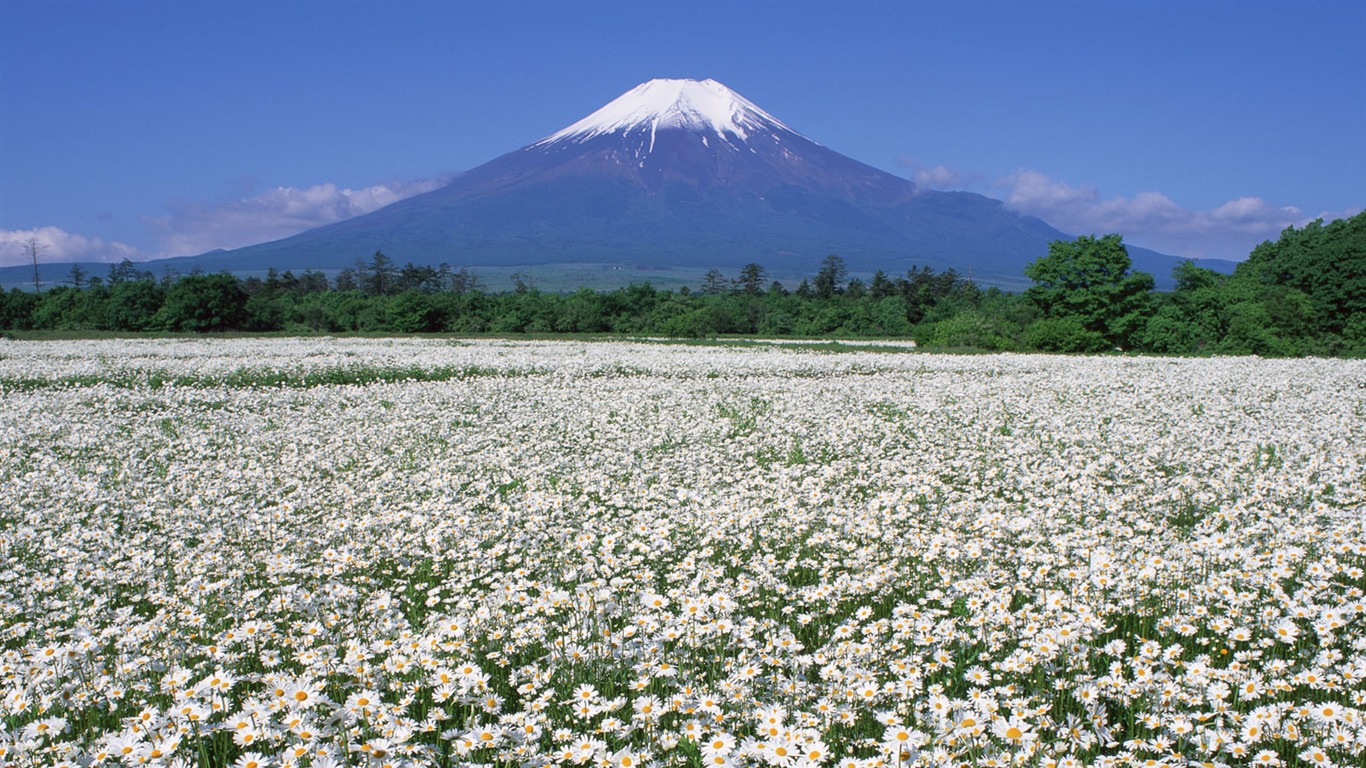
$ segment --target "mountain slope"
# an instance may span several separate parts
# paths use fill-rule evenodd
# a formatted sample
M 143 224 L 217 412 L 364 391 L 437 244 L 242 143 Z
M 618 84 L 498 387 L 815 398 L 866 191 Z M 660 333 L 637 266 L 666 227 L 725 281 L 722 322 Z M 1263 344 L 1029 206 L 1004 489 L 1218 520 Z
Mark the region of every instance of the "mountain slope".
M 495 159 L 452 180 L 448 185 L 359 217 L 272 242 L 191 259 L 205 269 L 338 269 L 381 250 L 398 262 L 471 266 L 519 266 L 592 262 L 644 267 L 736 267 L 756 261 L 779 273 L 811 270 L 826 254 L 839 253 L 853 271 L 902 271 L 915 263 L 960 270 L 988 283 L 1021 284 L 1023 265 L 1047 252 L 1048 242 L 1068 236 L 1035 218 L 1016 215 L 996 200 L 969 193 L 919 190 L 913 183 L 841 155 L 809 139 L 716 81 L 654 80 L 638 86 L 587 117 L 542 140 Z M 1153 254 L 1159 262 L 1178 260 Z

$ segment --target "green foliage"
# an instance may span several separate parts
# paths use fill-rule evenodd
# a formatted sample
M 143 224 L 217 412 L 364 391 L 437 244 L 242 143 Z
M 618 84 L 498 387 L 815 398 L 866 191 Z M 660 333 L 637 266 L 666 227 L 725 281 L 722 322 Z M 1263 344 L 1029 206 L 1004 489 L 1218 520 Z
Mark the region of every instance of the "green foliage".
M 993 351 L 1011 350 L 1015 346 L 1002 332 L 993 318 L 974 310 L 967 310 L 955 314 L 930 326 L 930 333 L 925 342 L 927 346 L 934 348 L 970 348 Z
M 826 257 L 823 261 L 820 269 L 812 282 L 812 287 L 818 297 L 825 299 L 831 298 L 842 291 L 844 282 L 847 275 L 847 268 L 842 258 L 833 254 Z
M 1366 316 L 1366 214 L 1335 222 L 1325 226 L 1315 221 L 1301 230 L 1287 228 L 1276 243 L 1264 242 L 1228 277 L 1184 263 L 1174 271 L 1177 289 L 1158 303 L 1158 308 L 1142 332 L 1142 348 L 1165 353 L 1256 354 L 1266 356 L 1361 354 L 1357 336 Z
M 4 301 L 0 303 L 0 328 L 6 328 L 16 330 L 31 330 L 34 326 L 33 321 L 34 311 L 40 302 L 40 296 L 14 288 L 4 297 Z
M 1065 353 L 1092 353 L 1106 350 L 1109 345 L 1105 337 L 1087 327 L 1076 317 L 1046 317 L 1033 322 L 1025 329 L 1024 336 L 1025 345 L 1029 348 L 1042 351 Z
M 912 327 L 908 319 L 904 300 L 895 296 L 888 296 L 876 300 L 872 307 L 873 333 L 878 336 L 904 337 L 910 335 Z
M 1219 346 L 1219 351 L 1234 354 L 1254 354 L 1264 356 L 1282 356 L 1295 355 L 1300 351 L 1295 339 L 1285 337 L 1277 326 L 1265 300 L 1247 300 L 1234 305 L 1229 310 L 1227 332 Z
M 1211 270 L 1196 267 L 1192 262 L 1184 262 L 1172 271 L 1178 287 L 1164 302 L 1159 302 L 1157 311 L 1149 320 L 1142 336 L 1142 348 L 1161 353 L 1212 352 L 1226 333 L 1226 299 L 1220 291 L 1225 277 Z
M 192 275 L 178 281 L 167 291 L 165 301 L 151 322 L 151 327 L 169 331 L 206 332 L 220 332 L 242 328 L 246 319 L 246 295 L 235 277 L 226 273 L 211 275 Z
M 158 389 L 169 386 L 199 389 L 229 388 L 236 389 L 266 388 L 308 389 L 323 386 L 347 386 L 380 383 L 461 381 L 470 379 L 496 377 L 515 377 L 544 375 L 544 371 L 534 368 L 521 370 L 472 365 L 462 367 L 440 366 L 436 367 L 404 366 L 375 367 L 360 365 L 302 372 L 271 369 L 243 368 L 221 375 L 174 375 L 164 370 L 151 369 L 115 375 L 84 374 L 54 378 L 26 378 L 0 377 L 0 392 L 16 392 L 106 385 L 119 389 Z
M 133 331 L 142 331 L 147 329 L 153 317 L 165 300 L 165 292 L 157 283 L 148 280 L 126 281 L 111 284 L 107 292 L 107 299 L 105 305 L 105 319 L 103 327 L 110 330 Z
M 766 271 L 764 267 L 756 263 L 749 263 L 743 267 L 736 282 L 737 290 L 747 295 L 756 296 L 762 293 Z
M 598 294 L 590 289 L 583 288 L 559 302 L 559 309 L 553 324 L 556 332 L 567 333 L 598 333 L 610 330 L 603 311 L 602 302 Z
M 151 282 L 155 279 L 152 273 L 138 269 L 131 260 L 124 258 L 116 265 L 111 265 L 106 281 L 111 285 L 115 285 L 126 282 L 141 281 Z
M 1129 272 L 1132 263 L 1120 235 L 1112 234 L 1099 238 L 1084 236 L 1074 241 L 1053 241 L 1047 255 L 1025 266 L 1025 274 L 1036 284 L 1026 291 L 1026 295 L 1048 318 L 1072 320 L 1113 346 L 1130 347 L 1141 332 L 1151 311 L 1151 293 L 1154 283 L 1152 276 L 1141 272 Z
M 1290 302 L 1307 304 L 1311 308 L 1307 316 L 1312 320 L 1313 330 L 1337 334 L 1342 332 L 1351 318 L 1366 311 L 1366 211 L 1351 218 L 1337 220 L 1325 225 L 1318 219 L 1301 229 L 1287 228 L 1276 242 L 1265 242 L 1258 246 L 1235 271 L 1235 278 L 1248 278 L 1267 286 L 1280 286 L 1297 291 L 1306 299 L 1292 298 Z
M 1279 241 L 1264 243 L 1230 276 L 1184 263 L 1174 270 L 1175 291 L 1154 294 L 1151 275 L 1130 272 L 1131 262 L 1119 234 L 1054 242 L 1046 255 L 1025 268 L 1034 285 L 1021 295 L 985 290 L 954 271 L 915 267 L 897 278 L 879 270 L 867 280 L 849 276 L 842 257 L 831 255 L 794 292 L 769 279 L 763 265 L 748 263 L 733 277 L 712 269 L 699 291 L 663 290 L 643 284 L 602 292 L 584 288 L 569 294 L 546 293 L 519 274 L 513 291 L 488 294 L 468 269 L 395 264 L 380 251 L 329 280 L 320 272 L 270 272 L 240 280 L 227 274 L 154 277 L 127 260 L 110 268 L 107 279 L 94 277 L 36 294 L 16 289 L 0 296 L 0 330 L 25 331 L 377 333 L 620 334 L 695 339 L 737 335 L 816 338 L 914 338 L 926 347 L 1088 353 L 1119 347 L 1163 354 L 1366 355 L 1366 213 L 1348 220 L 1285 230 Z
M 1354 356 L 1366 356 L 1366 313 L 1357 313 L 1348 319 L 1344 327 L 1342 336 L 1345 353 Z
M 85 329 L 98 327 L 101 311 L 97 301 L 92 301 L 92 293 L 79 290 L 72 287 L 60 286 L 46 292 L 33 311 L 32 319 L 35 326 L 62 330 Z
M 388 304 L 385 327 L 401 333 L 429 333 L 441 330 L 443 323 L 443 315 L 433 298 L 425 294 L 410 290 L 399 295 Z

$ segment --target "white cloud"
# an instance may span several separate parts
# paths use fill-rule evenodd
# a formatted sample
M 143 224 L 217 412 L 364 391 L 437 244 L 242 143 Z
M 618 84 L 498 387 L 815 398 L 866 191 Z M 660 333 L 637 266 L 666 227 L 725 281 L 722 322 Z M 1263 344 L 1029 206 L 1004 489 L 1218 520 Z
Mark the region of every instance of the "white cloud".
M 32 264 L 29 248 L 30 240 L 38 247 L 40 263 L 87 261 L 116 263 L 125 258 L 135 260 L 151 258 L 125 243 L 71 233 L 57 227 L 47 226 L 26 230 L 0 230 L 0 267 Z
M 966 179 L 956 172 L 943 165 L 939 165 L 932 168 L 925 168 L 917 169 L 913 174 L 913 179 L 917 185 L 929 189 L 942 190 L 960 188 L 965 184 Z
M 964 172 L 941 164 L 931 167 L 926 167 L 916 160 L 908 157 L 902 157 L 897 160 L 898 165 L 911 171 L 911 178 L 921 189 L 942 190 L 964 189 L 976 184 L 979 180 L 976 174 Z
M 1240 260 L 1262 241 L 1276 239 L 1287 226 L 1302 226 L 1316 218 L 1330 220 L 1356 214 L 1360 209 L 1324 212 L 1308 217 L 1296 206 L 1275 206 L 1258 197 L 1244 196 L 1205 210 L 1185 208 L 1160 192 L 1142 192 L 1130 197 L 1104 198 L 1094 186 L 1074 186 L 1034 170 L 1022 170 L 996 181 L 995 191 L 1002 196 L 1008 207 L 1018 212 L 1037 217 L 1066 232 L 1077 234 L 1121 233 L 1129 243 L 1180 256 Z
M 31 238 L 40 248 L 40 263 L 86 261 L 116 263 L 126 258 L 135 261 L 163 257 L 193 255 L 220 248 L 229 249 L 286 237 L 308 229 L 365 214 L 402 199 L 443 186 L 445 178 L 377 185 L 358 189 L 340 188 L 333 184 L 320 184 L 307 188 L 281 187 L 218 204 L 180 201 L 170 204 L 170 214 L 144 219 L 159 245 L 153 254 L 124 243 L 70 233 L 52 225 L 28 230 L 0 230 L 0 267 L 32 264 L 27 248 Z
M 316 185 L 308 188 L 280 187 L 255 195 L 217 204 L 179 201 L 172 204 L 170 215 L 148 218 L 147 223 L 161 243 L 159 256 L 194 255 L 219 248 L 229 249 L 282 238 L 316 227 L 365 214 L 402 199 L 434 189 L 444 184 L 444 180 L 432 179 L 414 182 L 372 186 L 360 189 L 340 188 L 330 183 Z

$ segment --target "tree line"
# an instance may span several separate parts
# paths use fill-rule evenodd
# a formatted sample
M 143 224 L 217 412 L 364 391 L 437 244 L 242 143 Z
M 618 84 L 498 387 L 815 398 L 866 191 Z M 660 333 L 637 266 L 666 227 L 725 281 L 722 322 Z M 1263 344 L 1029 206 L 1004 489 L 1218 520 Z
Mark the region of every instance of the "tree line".
M 770 280 L 762 264 L 748 264 L 732 277 L 713 269 L 696 289 L 660 290 L 647 283 L 606 291 L 542 292 L 517 275 L 510 290 L 491 292 L 470 269 L 395 264 L 381 252 L 330 278 L 319 272 L 269 272 L 266 277 L 237 278 L 227 273 L 156 277 L 127 261 L 112 267 L 107 277 L 88 277 L 75 268 L 68 284 L 40 292 L 0 292 L 0 329 L 196 333 L 208 332 L 538 334 L 621 334 L 700 338 L 727 335 L 788 337 L 913 338 L 923 347 L 1093 353 L 1115 349 L 1173 354 L 1366 355 L 1366 213 L 1357 217 L 1284 230 L 1278 241 L 1262 243 L 1228 276 L 1185 262 L 1174 270 L 1175 290 L 1157 293 L 1152 275 L 1134 271 L 1119 234 L 1056 242 L 1024 272 L 1034 285 L 1019 294 L 984 288 L 957 272 L 918 267 L 896 277 L 879 271 L 866 280 L 851 276 L 839 255 L 827 256 L 816 273 L 792 287 Z

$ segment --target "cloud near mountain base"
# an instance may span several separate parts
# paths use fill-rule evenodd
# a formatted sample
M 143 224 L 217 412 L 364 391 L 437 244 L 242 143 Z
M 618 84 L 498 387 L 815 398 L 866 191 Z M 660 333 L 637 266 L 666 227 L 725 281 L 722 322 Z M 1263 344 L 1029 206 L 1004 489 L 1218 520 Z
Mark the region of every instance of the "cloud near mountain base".
M 1010 210 L 1036 217 L 1065 232 L 1076 234 L 1122 233 L 1129 243 L 1180 256 L 1240 260 L 1262 241 L 1275 239 L 1287 226 L 1302 226 L 1316 218 L 1328 220 L 1356 215 L 1361 208 L 1307 215 L 1297 206 L 1275 206 L 1258 197 L 1244 196 L 1205 210 L 1186 209 L 1161 192 L 1143 192 L 1130 197 L 1103 197 L 1094 185 L 1075 186 L 1032 169 L 1021 170 L 987 184 L 979 184 L 977 175 L 942 166 L 926 167 L 907 159 L 899 164 L 912 169 L 914 180 L 923 188 L 944 190 L 989 187 L 985 192 L 1003 200 Z M 370 212 L 397 201 L 438 188 L 450 180 L 441 178 L 349 189 L 329 183 L 304 188 L 282 187 L 220 203 L 178 201 L 171 204 L 169 214 L 144 219 L 159 245 L 152 253 L 126 243 L 73 233 L 54 226 L 22 230 L 0 230 L 0 267 L 31 264 L 26 245 L 32 240 L 39 244 L 41 263 L 81 261 L 115 263 L 125 258 L 138 261 L 161 257 L 190 255 L 271 241 Z
M 33 263 L 28 249 L 31 240 L 39 250 L 39 263 L 85 261 L 117 263 L 125 258 L 134 260 L 149 258 L 134 247 L 121 242 L 71 233 L 55 226 L 48 226 L 24 230 L 0 230 L 0 267 L 28 265 Z
M 976 174 L 952 168 L 942 164 L 931 167 L 926 166 L 914 158 L 904 156 L 897 159 L 897 166 L 907 170 L 911 179 L 920 189 L 940 191 L 967 190 L 979 185 L 980 180 Z
M 1297 206 L 1275 206 L 1259 197 L 1244 196 L 1210 209 L 1196 210 L 1183 207 L 1161 192 L 1142 192 L 1130 197 L 1103 198 L 1094 186 L 1074 186 L 1034 170 L 1022 170 L 996 181 L 993 190 L 1011 210 L 1042 219 L 1062 231 L 1078 234 L 1121 233 L 1128 242 L 1175 255 L 1197 258 L 1243 259 L 1257 245 L 1266 240 L 1275 240 L 1286 227 L 1303 225 L 1317 218 L 1329 220 L 1355 215 L 1360 209 L 1307 215 Z
M 349 189 L 329 183 L 303 188 L 281 187 L 222 203 L 176 201 L 169 206 L 170 214 L 143 219 L 159 246 L 151 253 L 125 243 L 77 234 L 52 226 L 23 230 L 0 230 L 0 267 L 31 264 L 27 244 L 32 238 L 40 249 L 40 263 L 52 263 L 82 261 L 116 263 L 122 260 L 142 261 L 155 258 L 194 255 L 217 249 L 229 249 L 283 238 L 306 230 L 368 213 L 396 201 L 441 187 L 448 179 L 438 178 Z
M 169 215 L 149 218 L 147 224 L 160 240 L 162 256 L 195 255 L 216 249 L 230 249 L 283 238 L 310 229 L 368 213 L 402 199 L 438 188 L 446 182 L 440 178 L 420 181 L 371 186 L 360 189 L 340 188 L 331 182 L 306 188 L 278 187 L 260 194 L 219 204 L 178 201 L 172 204 Z

